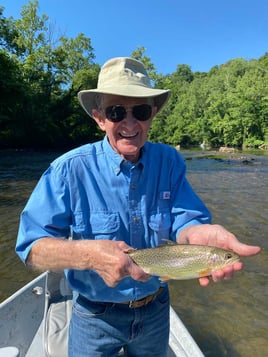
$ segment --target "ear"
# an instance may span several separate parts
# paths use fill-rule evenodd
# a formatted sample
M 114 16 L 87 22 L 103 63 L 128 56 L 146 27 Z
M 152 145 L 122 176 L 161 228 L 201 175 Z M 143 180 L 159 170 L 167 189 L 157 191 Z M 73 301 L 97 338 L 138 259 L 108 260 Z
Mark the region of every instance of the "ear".
M 106 131 L 105 126 L 105 119 L 102 114 L 100 110 L 96 109 L 93 109 L 91 115 L 92 113 L 92 116 L 95 121 L 99 127 L 102 131 Z

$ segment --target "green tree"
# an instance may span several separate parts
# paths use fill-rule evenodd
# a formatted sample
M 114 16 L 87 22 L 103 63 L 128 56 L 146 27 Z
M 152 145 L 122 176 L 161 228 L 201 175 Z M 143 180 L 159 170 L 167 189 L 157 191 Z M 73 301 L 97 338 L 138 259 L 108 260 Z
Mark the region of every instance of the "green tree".
M 11 57 L 4 51 L 0 49 L 0 93 L 1 91 L 0 100 L 0 142 L 2 147 L 9 147 L 11 142 L 16 142 L 20 145 L 21 136 L 24 131 L 24 123 L 18 119 L 22 110 L 27 95 L 28 89 L 27 85 L 24 82 L 20 64 L 15 59 Z
M 20 73 L 18 88 L 23 85 L 25 90 L 24 95 L 16 98 L 16 106 L 20 108 L 19 112 L 13 108 L 9 112 L 4 105 L 1 115 L 5 123 L 5 138 L 8 133 L 12 133 L 11 127 L 16 123 L 18 128 L 21 128 L 12 139 L 22 146 L 41 146 L 45 147 L 58 146 L 71 146 L 85 141 L 87 136 L 92 139 L 99 135 L 98 131 L 91 125 L 86 125 L 88 119 L 78 105 L 77 92 L 86 84 L 95 86 L 99 67 L 93 63 L 94 55 L 90 39 L 81 34 L 74 38 L 56 38 L 46 14 L 38 15 L 38 0 L 32 0 L 22 7 L 21 16 L 18 20 L 8 19 L 1 17 L 0 40 L 4 45 L 4 55 L 0 59 L 5 67 L 7 62 L 17 68 L 9 82 L 14 83 L 15 73 Z M 76 112 L 77 108 L 82 118 L 78 118 Z M 81 73 L 86 74 L 82 79 Z
M 14 42 L 14 39 L 18 36 L 18 32 L 14 25 L 14 21 L 12 17 L 7 18 L 3 15 L 4 9 L 4 8 L 0 6 L 0 46 L 2 50 L 6 50 L 10 53 L 14 53 L 18 52 L 18 48 Z

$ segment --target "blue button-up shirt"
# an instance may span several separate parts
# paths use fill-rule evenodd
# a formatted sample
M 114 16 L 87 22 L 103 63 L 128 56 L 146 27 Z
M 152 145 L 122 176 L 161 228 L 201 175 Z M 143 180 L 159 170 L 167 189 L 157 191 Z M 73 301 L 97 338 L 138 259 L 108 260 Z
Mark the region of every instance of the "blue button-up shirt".
M 25 208 L 22 212 L 16 250 L 21 259 L 25 262 L 33 244 L 39 239 L 46 236 L 58 238 L 71 236 L 73 240 L 86 239 L 123 241 L 135 248 L 156 247 L 167 239 L 176 240 L 177 235 L 180 230 L 190 225 L 210 222 L 210 214 L 205 206 L 194 192 L 185 176 L 185 162 L 175 149 L 163 144 L 153 144 L 148 142 L 144 145 L 140 160 L 135 163 L 129 162 L 113 151 L 106 136 L 103 141 L 92 144 L 88 144 L 68 152 L 54 161 L 40 179 Z M 91 300 L 117 302 L 136 300 L 155 292 L 161 284 L 157 277 L 153 277 L 146 283 L 136 281 L 129 277 L 124 278 L 115 288 L 108 287 L 100 276 L 93 270 L 67 270 L 66 274 L 72 288 Z

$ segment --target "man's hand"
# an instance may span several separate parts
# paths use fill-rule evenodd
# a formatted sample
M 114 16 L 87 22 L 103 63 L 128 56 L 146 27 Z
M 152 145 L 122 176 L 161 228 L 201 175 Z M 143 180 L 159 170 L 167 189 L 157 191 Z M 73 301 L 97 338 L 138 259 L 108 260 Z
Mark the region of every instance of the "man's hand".
M 91 258 L 92 267 L 103 279 L 108 286 L 113 287 L 117 285 L 123 278 L 129 276 L 136 280 L 146 282 L 151 276 L 147 274 L 137 265 L 133 261 L 130 257 L 126 252 L 132 248 L 122 241 L 117 241 L 99 240 L 95 242 L 95 248 L 94 246 L 95 253 L 93 259 Z
M 191 226 L 186 228 L 180 232 L 177 238 L 178 243 L 183 244 L 197 244 L 213 246 L 217 247 L 231 250 L 241 256 L 252 256 L 260 253 L 261 248 L 257 246 L 252 246 L 245 244 L 241 243 L 235 236 L 235 235 L 228 231 L 223 227 L 219 225 L 203 224 L 205 225 L 201 225 Z M 231 278 L 235 272 L 241 270 L 243 266 L 242 262 L 238 261 L 231 266 L 227 266 L 220 270 L 215 271 L 212 275 L 213 282 L 217 282 L 223 279 L 227 280 Z M 199 281 L 201 286 L 205 286 L 209 285 L 209 277 L 203 277 L 199 279 Z

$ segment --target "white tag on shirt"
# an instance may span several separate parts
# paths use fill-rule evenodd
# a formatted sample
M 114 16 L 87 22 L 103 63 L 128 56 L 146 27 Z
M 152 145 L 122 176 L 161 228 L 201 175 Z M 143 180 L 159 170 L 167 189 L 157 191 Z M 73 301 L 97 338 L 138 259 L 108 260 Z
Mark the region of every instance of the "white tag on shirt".
M 169 200 L 170 198 L 170 191 L 162 191 L 164 192 L 160 192 L 160 198 L 165 200 Z

